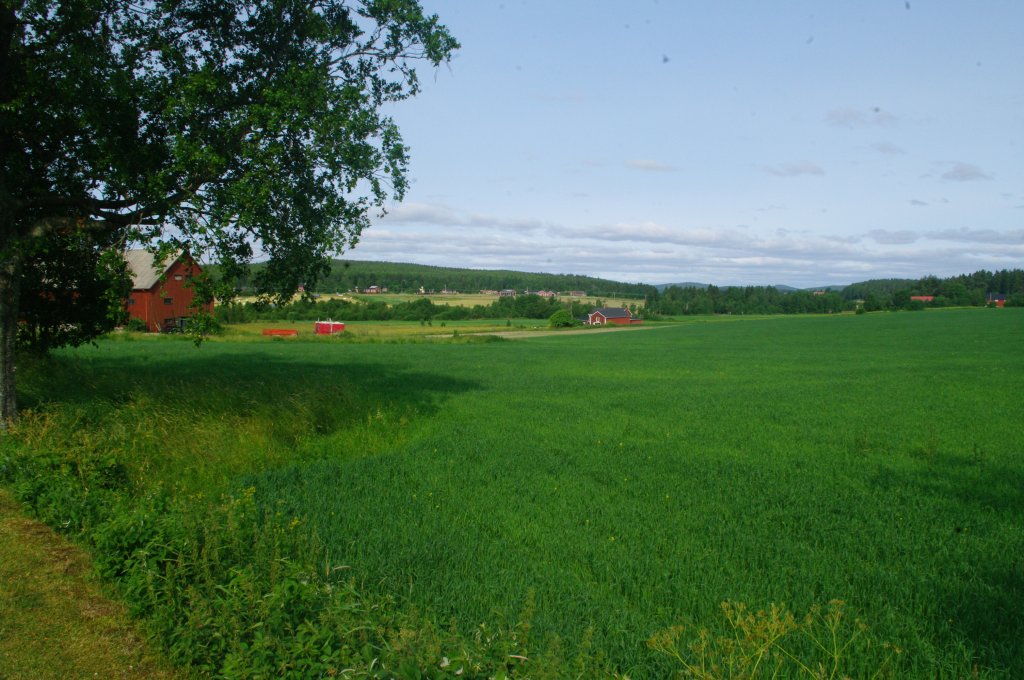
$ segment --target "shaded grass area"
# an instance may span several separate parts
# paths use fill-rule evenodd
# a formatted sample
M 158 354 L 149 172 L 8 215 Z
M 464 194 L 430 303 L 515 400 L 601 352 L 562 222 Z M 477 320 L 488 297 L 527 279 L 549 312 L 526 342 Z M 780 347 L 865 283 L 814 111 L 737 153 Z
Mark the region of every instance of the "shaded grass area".
M 112 602 L 103 595 L 91 574 L 87 556 L 45 526 L 21 516 L 17 505 L 6 492 L 0 491 L 0 677 L 14 679 L 80 678 L 91 677 L 116 678 L 168 678 L 183 677 L 181 673 L 171 672 L 167 663 L 152 654 L 136 631 L 123 606 Z
M 197 351 L 183 342 L 104 342 L 28 369 L 23 402 L 31 408 L 16 435 L 18 450 L 58 457 L 57 467 L 84 459 L 114 485 L 127 484 L 134 499 L 164 493 L 177 513 L 192 513 L 192 534 L 200 537 L 205 509 L 242 490 L 268 524 L 266 531 L 245 525 L 256 539 L 222 537 L 246 559 L 316 564 L 373 602 L 394 602 L 400 629 L 444 627 L 451 618 L 463 640 L 497 629 L 518 637 L 524 608 L 533 640 L 578 651 L 590 644 L 632 677 L 665 677 L 678 667 L 646 641 L 679 624 L 724 635 L 719 603 L 739 600 L 756 609 L 784 601 L 799 612 L 838 598 L 871 627 L 867 645 L 845 662 L 844 673 L 862 677 L 889 663 L 893 645 L 905 650 L 893 664 L 896 676 L 1024 675 L 1023 610 L 1024 409 L 1019 400 L 1024 372 L 1024 316 L 1013 310 L 966 310 L 931 313 L 771 319 L 732 323 L 691 322 L 652 333 L 609 333 L 482 344 L 351 345 L 322 343 L 210 344 Z M 436 638 L 421 652 L 438 670 L 443 651 Z M 255 576 L 226 571 L 261 601 Z M 372 654 L 409 648 L 370 640 Z M 209 524 L 235 522 L 211 512 Z M 208 559 L 209 550 L 194 549 L 195 560 Z M 246 554 L 245 540 L 265 546 Z M 794 649 L 811 652 L 806 639 Z
M 178 339 L 162 342 L 105 342 L 96 347 L 79 351 L 72 361 L 62 356 L 33 366 L 21 403 L 28 409 L 19 428 L 32 443 L 67 455 L 94 454 L 104 449 L 116 453 L 140 489 L 161 484 L 188 492 L 217 492 L 228 487 L 238 474 L 328 455 L 335 459 L 371 455 L 394 446 L 407 435 L 411 421 L 437 415 L 439 402 L 446 394 L 474 388 L 474 380 L 443 375 L 396 357 L 347 356 L 317 342 L 292 347 L 282 342 L 257 347 L 216 342 L 197 349 Z

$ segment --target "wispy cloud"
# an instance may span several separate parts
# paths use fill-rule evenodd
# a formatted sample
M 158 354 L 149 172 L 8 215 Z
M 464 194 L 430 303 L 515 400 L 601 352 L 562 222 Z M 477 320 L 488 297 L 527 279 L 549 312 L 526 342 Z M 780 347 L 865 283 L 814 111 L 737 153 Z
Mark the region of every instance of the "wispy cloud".
M 735 229 L 684 228 L 672 228 L 652 222 L 642 223 L 621 223 L 569 228 L 555 228 L 549 231 L 552 235 L 563 238 L 616 242 L 630 242 L 711 247 L 735 247 L 745 243 L 749 240 L 742 232 Z
M 886 155 L 901 155 L 906 153 L 906 151 L 900 147 L 889 142 L 882 141 L 872 144 L 871 148 L 880 153 Z
M 677 170 L 675 166 L 654 160 L 646 159 L 635 159 L 625 161 L 626 167 L 637 170 L 655 172 L 673 172 Z
M 622 280 L 655 283 L 692 280 L 727 285 L 764 285 L 779 283 L 802 287 L 894 277 L 914 278 L 930 273 L 945 275 L 1018 266 L 1024 255 L 1024 229 L 1003 230 L 983 228 L 895 229 L 878 228 L 858 235 L 830 235 L 813 228 L 774 225 L 769 229 L 742 226 L 684 226 L 656 221 L 614 222 L 587 225 L 558 223 L 537 219 L 474 214 L 438 204 L 420 203 L 401 206 L 362 235 L 359 246 L 348 257 L 445 266 L 561 273 L 579 273 Z
M 953 162 L 951 168 L 940 176 L 945 180 L 962 182 L 991 179 L 992 177 L 977 166 L 972 164 L 960 162 Z
M 929 206 L 929 203 L 918 199 L 911 199 L 909 202 L 912 206 L 923 207 Z
M 821 176 L 825 174 L 823 169 L 815 163 L 807 161 L 785 163 L 773 166 L 764 166 L 762 169 L 766 172 L 773 175 L 781 177 Z
M 542 221 L 534 219 L 500 218 L 492 215 L 473 213 L 463 213 L 442 205 L 422 203 L 407 203 L 392 207 L 380 222 L 388 224 L 451 226 L 491 228 L 504 230 L 532 232 L 549 226 Z
M 899 117 L 878 107 L 861 108 L 851 107 L 845 107 L 828 111 L 825 115 L 825 121 L 830 125 L 852 129 L 866 128 L 872 126 L 892 126 L 899 122 Z
M 962 228 L 960 229 L 949 229 L 926 233 L 925 237 L 930 239 L 969 243 L 996 244 L 1024 244 L 1024 230 L 1014 230 L 1003 232 L 990 229 L 976 229 Z
M 879 244 L 892 245 L 902 245 L 916 242 L 921 237 L 917 233 L 909 230 L 893 231 L 879 229 L 868 231 L 867 236 Z

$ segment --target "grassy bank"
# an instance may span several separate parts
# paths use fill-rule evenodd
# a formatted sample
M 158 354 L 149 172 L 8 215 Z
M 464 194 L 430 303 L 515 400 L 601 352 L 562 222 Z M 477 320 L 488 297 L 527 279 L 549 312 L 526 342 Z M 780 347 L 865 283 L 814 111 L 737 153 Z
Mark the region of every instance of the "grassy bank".
M 82 677 L 166 679 L 186 676 L 171 672 L 168 664 L 151 653 L 131 622 L 124 607 L 108 599 L 90 576 L 88 556 L 47 527 L 19 514 L 20 509 L 7 493 L 0 491 L 0 678 L 36 680 Z

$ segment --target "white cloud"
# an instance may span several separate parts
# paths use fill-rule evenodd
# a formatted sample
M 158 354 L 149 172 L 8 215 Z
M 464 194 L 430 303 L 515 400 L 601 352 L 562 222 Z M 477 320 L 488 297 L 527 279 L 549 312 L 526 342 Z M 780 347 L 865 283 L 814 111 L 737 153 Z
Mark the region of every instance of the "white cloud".
M 626 167 L 637 170 L 653 172 L 673 172 L 678 169 L 674 166 L 663 163 L 659 161 L 647 159 L 634 159 L 625 162 Z
M 910 231 L 891 231 L 880 229 L 869 231 L 867 236 L 879 244 L 892 245 L 899 245 L 913 243 L 919 240 L 920 236 L 916 232 Z
M 871 148 L 880 153 L 886 155 L 899 155 L 904 154 L 907 152 L 897 145 L 883 141 L 871 145 Z
M 545 223 L 539 220 L 531 219 L 502 218 L 491 215 L 475 213 L 462 213 L 442 205 L 422 203 L 407 203 L 393 207 L 380 221 L 386 224 L 417 225 L 432 225 L 448 227 L 456 226 L 486 228 L 492 228 L 515 231 L 535 231 L 546 227 Z
M 825 115 L 825 121 L 830 125 L 852 129 L 857 129 L 872 126 L 881 126 L 885 127 L 894 125 L 900 121 L 898 117 L 878 107 L 863 108 L 845 107 L 828 111 Z
M 990 229 L 974 229 L 963 228 L 955 230 L 950 229 L 926 233 L 925 237 L 930 239 L 969 243 L 1000 244 L 1024 244 L 1024 230 L 1001 232 Z
M 737 247 L 748 241 L 743 234 L 732 229 L 688 229 L 672 228 L 652 222 L 644 223 L 622 223 L 571 228 L 556 228 L 551 230 L 551 234 L 570 239 L 584 239 L 614 242 L 633 242 L 715 247 Z
M 991 179 L 991 176 L 975 165 L 961 162 L 954 162 L 949 170 L 941 175 L 942 179 L 961 182 Z
M 930 232 L 908 229 L 875 229 L 858 236 L 825 234 L 812 228 L 773 225 L 763 231 L 750 227 L 685 227 L 654 221 L 620 222 L 589 225 L 563 225 L 538 219 L 475 215 L 434 204 L 408 204 L 363 233 L 359 247 L 347 255 L 352 258 L 474 268 L 585 274 L 635 282 L 701 281 L 721 285 L 760 285 L 783 284 L 801 287 L 850 283 L 873 278 L 918 277 L 931 273 L 948 276 L 982 269 L 1013 268 L 1024 258 L 1024 231 L 974 228 L 938 229 Z
M 770 174 L 781 177 L 820 176 L 825 174 L 823 169 L 815 163 L 807 161 L 800 161 L 798 162 L 785 163 L 774 166 L 767 166 L 763 167 L 764 171 Z

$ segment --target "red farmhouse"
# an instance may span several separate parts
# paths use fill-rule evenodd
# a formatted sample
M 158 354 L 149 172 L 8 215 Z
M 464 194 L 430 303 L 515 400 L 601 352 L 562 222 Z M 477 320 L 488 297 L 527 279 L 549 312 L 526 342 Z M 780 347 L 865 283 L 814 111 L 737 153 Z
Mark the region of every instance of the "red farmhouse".
M 150 332 L 166 331 L 181 328 L 196 310 L 191 307 L 194 292 L 186 285 L 191 277 L 202 270 L 188 255 L 169 256 L 162 265 L 154 265 L 152 253 L 144 250 L 130 250 L 125 252 L 125 257 L 132 280 L 132 290 L 126 302 L 126 308 L 130 317 L 142 320 Z M 204 306 L 205 311 L 212 313 L 213 303 Z
M 633 318 L 629 310 L 625 308 L 600 308 L 594 310 L 589 314 L 587 323 L 590 325 L 603 325 L 607 324 L 624 325 L 638 324 L 642 323 L 642 319 Z
M 1002 294 L 993 294 L 989 293 L 987 303 L 996 307 L 1001 308 L 1005 307 L 1006 301 L 1006 296 Z

